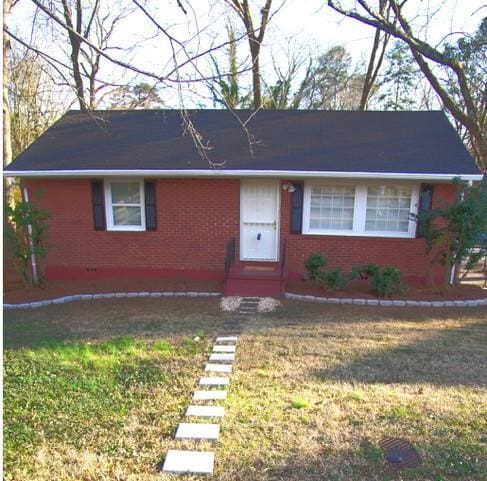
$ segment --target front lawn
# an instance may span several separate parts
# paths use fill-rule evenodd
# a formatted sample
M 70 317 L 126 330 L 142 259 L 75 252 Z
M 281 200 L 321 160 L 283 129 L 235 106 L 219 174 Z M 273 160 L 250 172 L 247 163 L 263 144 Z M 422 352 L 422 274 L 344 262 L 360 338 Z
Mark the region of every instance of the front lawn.
M 216 446 L 216 480 L 324 480 L 337 481 L 407 479 L 411 481 L 484 480 L 487 475 L 487 321 L 487 309 L 450 310 L 358 307 L 287 302 L 276 313 L 259 315 L 246 323 L 240 339 L 220 440 Z M 117 479 L 148 480 L 165 478 L 156 469 L 167 450 L 181 446 L 170 438 L 188 404 L 214 335 L 222 332 L 223 321 L 233 314 L 219 312 L 218 299 L 130 299 L 81 302 L 27 311 L 10 311 L 5 314 L 4 460 L 5 479 L 68 480 Z M 378 442 L 385 437 L 409 438 L 424 459 L 421 467 L 398 475 L 386 470 Z

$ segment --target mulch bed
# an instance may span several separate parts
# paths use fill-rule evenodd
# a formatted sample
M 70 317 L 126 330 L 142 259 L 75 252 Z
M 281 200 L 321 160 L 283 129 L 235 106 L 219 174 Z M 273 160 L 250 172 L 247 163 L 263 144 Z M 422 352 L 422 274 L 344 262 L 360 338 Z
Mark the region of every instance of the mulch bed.
M 84 294 L 111 293 L 116 292 L 161 292 L 165 291 L 180 292 L 223 292 L 223 287 L 222 282 L 214 281 L 195 281 L 175 280 L 153 279 L 113 279 L 109 280 L 85 281 L 49 281 L 45 288 L 25 288 L 13 290 L 4 293 L 4 303 L 12 304 L 52 299 L 69 295 Z
M 461 285 L 459 286 L 451 286 L 444 290 L 438 287 L 410 287 L 405 293 L 394 295 L 393 299 L 404 300 L 437 301 L 448 300 L 472 300 L 487 298 L 487 289 L 477 285 Z M 371 291 L 370 287 L 366 281 L 354 281 L 349 283 L 346 289 L 338 291 L 328 291 L 322 288 L 318 283 L 306 280 L 290 282 L 286 283 L 286 291 L 297 294 L 308 295 L 323 297 L 350 298 L 373 299 L 377 298 Z

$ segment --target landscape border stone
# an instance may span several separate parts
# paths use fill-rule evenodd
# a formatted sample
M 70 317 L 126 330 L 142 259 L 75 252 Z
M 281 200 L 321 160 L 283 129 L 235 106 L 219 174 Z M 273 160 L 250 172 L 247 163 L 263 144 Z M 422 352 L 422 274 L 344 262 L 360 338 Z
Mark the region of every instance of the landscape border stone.
M 314 296 L 291 293 L 285 293 L 284 297 L 287 299 L 293 300 L 335 304 L 371 305 L 376 306 L 378 305 L 388 307 L 431 307 L 435 308 L 448 307 L 475 307 L 487 305 L 487 298 L 483 299 L 456 300 L 434 301 L 429 301 L 390 299 L 383 299 L 341 298 L 331 298 Z
M 285 293 L 284 298 L 292 300 L 336 304 L 370 305 L 375 306 L 379 305 L 388 307 L 392 306 L 397 307 L 431 307 L 435 308 L 446 307 L 478 307 L 487 305 L 487 298 L 482 299 L 432 301 L 380 299 L 346 298 L 339 298 L 304 295 L 293 293 Z M 110 293 L 80 294 L 24 303 L 14 304 L 5 303 L 2 307 L 6 310 L 23 309 L 43 307 L 53 304 L 62 304 L 75 301 L 105 299 L 120 298 L 140 298 L 149 297 L 153 298 L 166 297 L 212 297 L 221 296 L 222 292 L 174 292 L 170 291 L 166 292 L 145 292 L 124 292 Z
M 145 298 L 150 297 L 154 298 L 167 297 L 207 297 L 220 296 L 223 294 L 219 292 L 142 292 L 127 292 L 107 293 L 85 294 L 80 294 L 60 297 L 58 298 L 15 304 L 6 303 L 2 305 L 5 310 L 23 309 L 43 307 L 53 304 L 62 304 L 75 301 L 104 299 L 121 298 Z

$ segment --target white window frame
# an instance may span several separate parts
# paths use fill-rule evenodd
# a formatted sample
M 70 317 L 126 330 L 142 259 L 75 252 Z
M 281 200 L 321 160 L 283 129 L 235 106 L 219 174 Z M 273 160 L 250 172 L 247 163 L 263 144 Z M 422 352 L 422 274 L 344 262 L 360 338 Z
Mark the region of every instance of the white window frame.
M 107 226 L 107 231 L 146 231 L 145 204 L 145 192 L 143 179 L 120 178 L 116 179 L 104 179 L 105 203 L 105 207 Z M 113 208 L 112 202 L 111 185 L 115 183 L 139 183 L 141 216 L 141 225 L 114 225 Z
M 310 235 L 352 236 L 375 237 L 406 238 L 414 238 L 416 234 L 416 222 L 410 218 L 407 232 L 375 231 L 365 231 L 368 187 L 374 185 L 407 185 L 411 186 L 411 196 L 410 213 L 417 214 L 418 211 L 420 184 L 411 184 L 403 182 L 393 182 L 357 183 L 337 180 L 333 182 L 316 180 L 318 181 L 309 181 L 305 183 L 303 204 L 303 235 Z M 352 230 L 327 229 L 310 229 L 311 194 L 312 186 L 321 186 L 323 185 L 354 185 L 355 189 L 355 196 L 353 222 L 353 226 Z

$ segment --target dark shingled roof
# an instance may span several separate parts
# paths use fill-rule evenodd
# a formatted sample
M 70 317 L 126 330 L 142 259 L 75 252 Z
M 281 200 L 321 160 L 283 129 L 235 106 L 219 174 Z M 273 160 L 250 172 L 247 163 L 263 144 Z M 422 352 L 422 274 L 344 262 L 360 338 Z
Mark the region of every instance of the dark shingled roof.
M 255 114 L 246 126 L 255 142 L 253 146 L 254 157 L 250 153 L 247 135 L 231 111 L 223 110 L 192 110 L 188 114 L 210 148 L 208 155 L 213 162 L 222 163 L 225 170 L 297 171 L 438 174 L 479 174 L 473 160 L 443 113 L 439 112 L 419 112 L 283 111 L 262 110 Z M 6 170 L 11 171 L 102 170 L 125 170 L 130 169 L 153 170 L 210 169 L 208 162 L 200 157 L 190 136 L 184 134 L 180 112 L 176 110 L 137 110 L 133 111 L 98 111 L 92 112 L 70 111 L 19 156 Z M 251 111 L 236 111 L 237 115 L 244 121 L 249 117 Z

